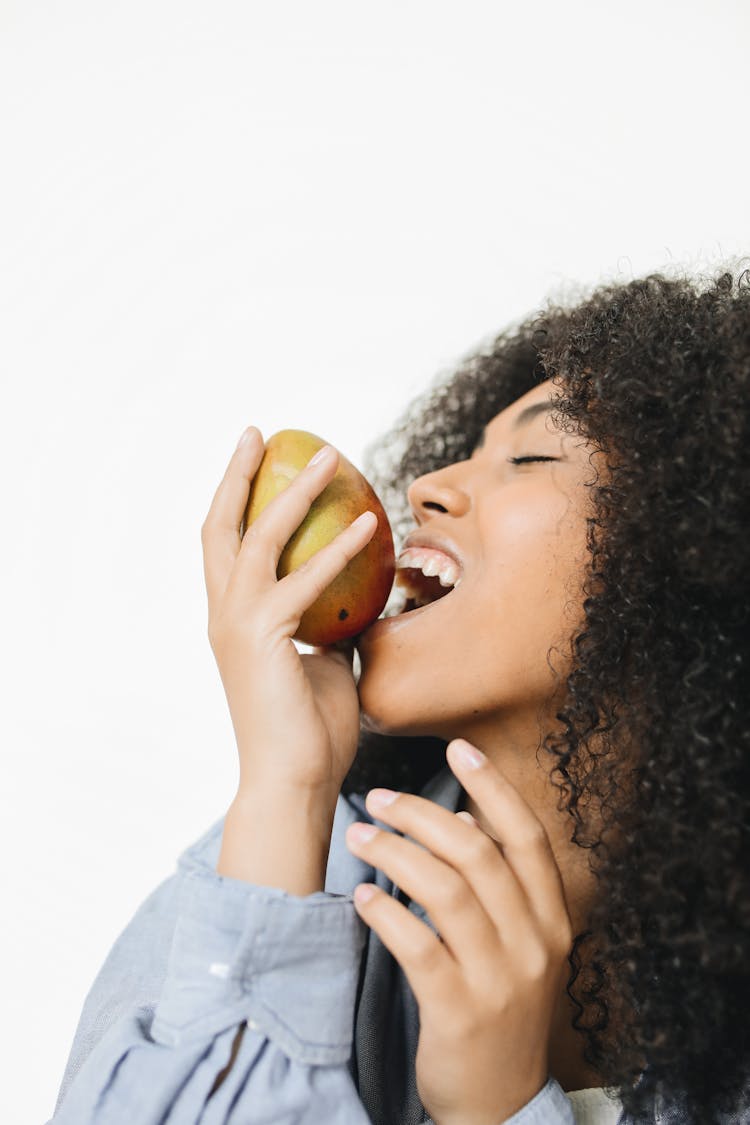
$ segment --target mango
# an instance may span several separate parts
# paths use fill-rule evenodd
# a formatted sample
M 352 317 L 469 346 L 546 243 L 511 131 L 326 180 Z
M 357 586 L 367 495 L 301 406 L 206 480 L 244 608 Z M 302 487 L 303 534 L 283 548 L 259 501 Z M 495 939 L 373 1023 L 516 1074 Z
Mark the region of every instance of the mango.
M 395 576 L 395 552 L 391 527 L 382 504 L 364 475 L 341 452 L 334 476 L 312 504 L 307 515 L 284 547 L 277 566 L 277 578 L 281 579 L 295 570 L 349 526 L 354 519 L 367 510 L 375 511 L 379 524 L 370 541 L 354 556 L 303 614 L 293 638 L 311 646 L 330 645 L 355 636 L 377 619 L 388 600 Z M 317 435 L 303 430 L 287 429 L 274 434 L 265 443 L 264 455 L 252 482 L 244 517 L 244 531 L 250 526 L 273 499 L 288 486 L 316 452 L 327 443 Z

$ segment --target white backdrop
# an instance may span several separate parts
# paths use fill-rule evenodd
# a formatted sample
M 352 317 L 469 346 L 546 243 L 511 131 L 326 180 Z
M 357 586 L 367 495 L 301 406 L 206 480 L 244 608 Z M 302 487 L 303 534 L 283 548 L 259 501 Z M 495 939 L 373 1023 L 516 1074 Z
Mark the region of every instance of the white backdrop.
M 313 430 L 361 465 L 362 450 L 441 369 L 569 283 L 621 280 L 676 263 L 709 270 L 727 256 L 748 253 L 747 65 L 750 28 L 747 0 L 486 3 L 417 1 L 230 3 L 0 0 L 0 358 L 2 374 L 3 709 L 4 1011 L 3 1121 L 41 1123 L 50 1117 L 83 999 L 114 939 L 152 888 L 173 870 L 177 854 L 227 809 L 238 777 L 231 720 L 207 638 L 200 527 L 240 431 L 252 422 L 267 436 L 286 426 Z

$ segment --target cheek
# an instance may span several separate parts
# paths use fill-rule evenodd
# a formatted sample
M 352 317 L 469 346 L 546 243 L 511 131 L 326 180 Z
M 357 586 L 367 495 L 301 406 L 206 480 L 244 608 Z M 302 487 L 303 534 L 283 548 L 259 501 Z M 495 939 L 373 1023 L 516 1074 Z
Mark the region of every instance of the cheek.
M 530 498 L 528 504 L 498 513 L 492 529 L 492 538 L 488 556 L 494 560 L 490 572 L 490 582 L 496 594 L 493 601 L 509 623 L 513 622 L 518 640 L 518 628 L 527 629 L 529 641 L 538 644 L 541 636 L 553 641 L 553 635 L 570 628 L 581 617 L 583 596 L 582 587 L 588 553 L 586 542 L 586 521 L 565 496 Z
M 581 587 L 587 555 L 585 520 L 560 493 L 530 496 L 523 503 L 488 513 L 481 529 L 482 559 L 474 581 L 465 587 L 460 613 L 422 620 L 422 624 L 386 639 L 367 654 L 359 687 L 362 710 L 372 721 L 371 729 L 392 733 L 453 735 L 451 724 L 485 715 L 500 706 L 527 705 L 548 697 L 552 685 L 566 674 L 570 656 L 569 640 L 579 631 L 583 599 Z

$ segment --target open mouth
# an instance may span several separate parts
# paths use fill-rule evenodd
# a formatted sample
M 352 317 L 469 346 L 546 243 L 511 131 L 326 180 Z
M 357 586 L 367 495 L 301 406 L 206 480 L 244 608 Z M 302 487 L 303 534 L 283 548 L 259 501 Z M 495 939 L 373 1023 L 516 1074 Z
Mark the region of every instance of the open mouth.
M 427 576 L 419 568 L 403 568 L 398 570 L 395 583 L 401 594 L 401 601 L 397 603 L 390 616 L 400 616 L 435 603 L 450 594 L 458 584 L 446 586 L 442 583 L 439 576 Z
M 416 620 L 438 602 L 442 601 L 457 588 L 463 577 L 458 573 L 454 584 L 451 580 L 452 576 L 448 576 L 447 585 L 445 574 L 442 583 L 440 575 L 425 575 L 419 567 L 406 567 L 402 564 L 397 570 L 394 584 L 388 601 L 382 615 L 362 632 L 357 638 L 357 648 L 366 646 L 371 638 L 399 629 L 399 623 L 407 618 Z

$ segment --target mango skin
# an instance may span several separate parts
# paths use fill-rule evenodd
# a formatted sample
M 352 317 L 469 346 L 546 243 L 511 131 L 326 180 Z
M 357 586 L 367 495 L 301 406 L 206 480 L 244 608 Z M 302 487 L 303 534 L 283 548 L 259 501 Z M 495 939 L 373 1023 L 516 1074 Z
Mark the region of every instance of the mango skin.
M 288 541 L 279 559 L 276 578 L 281 579 L 295 570 L 344 530 L 363 512 L 371 509 L 377 515 L 378 525 L 370 541 L 350 561 L 302 616 L 294 639 L 312 646 L 330 645 L 357 635 L 379 617 L 391 592 L 395 576 L 395 552 L 391 527 L 382 504 L 364 475 L 340 451 L 336 473 L 323 491 L 313 502 L 304 520 Z M 317 435 L 303 430 L 287 429 L 274 434 L 265 442 L 265 453 L 252 482 L 244 517 L 244 531 L 255 521 L 270 501 L 287 487 L 313 456 L 326 442 Z

